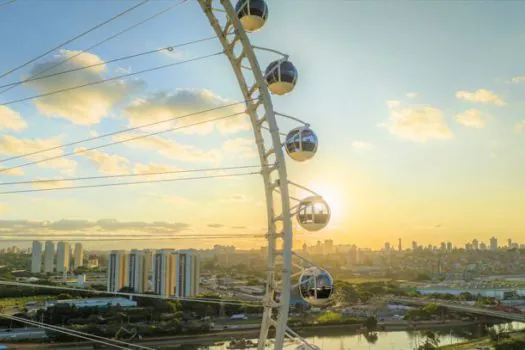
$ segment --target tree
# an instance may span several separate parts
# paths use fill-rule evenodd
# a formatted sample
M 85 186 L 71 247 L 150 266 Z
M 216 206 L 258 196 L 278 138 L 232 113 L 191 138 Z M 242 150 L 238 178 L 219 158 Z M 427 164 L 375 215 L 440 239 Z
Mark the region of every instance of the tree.
M 425 331 L 427 332 L 424 332 L 425 339 L 424 343 L 417 348 L 417 350 L 433 350 L 438 348 L 440 341 L 439 335 L 436 333 L 429 331 Z
M 373 330 L 377 328 L 377 323 L 378 323 L 376 318 L 374 317 L 368 317 L 363 324 L 367 329 L 368 331 Z
M 73 298 L 70 294 L 66 293 L 62 293 L 56 296 L 57 300 L 64 300 L 73 299 Z

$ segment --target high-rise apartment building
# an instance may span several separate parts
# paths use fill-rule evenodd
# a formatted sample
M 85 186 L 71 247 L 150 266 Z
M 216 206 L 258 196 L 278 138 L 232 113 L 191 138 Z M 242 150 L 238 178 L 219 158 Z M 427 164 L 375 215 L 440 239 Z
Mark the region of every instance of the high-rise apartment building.
M 149 291 L 149 275 L 151 270 L 152 260 L 152 252 L 148 251 L 132 250 L 127 257 L 127 277 L 126 286 L 127 286 L 133 289 L 135 293 L 143 293 Z
M 479 250 L 479 241 L 477 239 L 473 239 L 472 244 L 472 248 L 475 250 Z
M 153 288 L 155 293 L 164 296 L 173 296 L 184 297 L 199 295 L 200 270 L 200 260 L 198 255 L 190 251 L 159 250 L 155 255 L 153 262 L 154 266 L 153 281 Z
M 54 268 L 55 248 L 54 244 L 52 241 L 48 241 L 45 243 L 44 262 L 44 272 L 47 273 L 53 272 Z
M 496 251 L 498 248 L 498 242 L 497 238 L 493 237 L 491 237 L 490 240 L 490 248 L 492 251 Z
M 31 268 L 31 272 L 34 273 L 40 273 L 41 271 L 42 259 L 42 243 L 39 241 L 34 240 L 32 244 L 32 251 Z
M 70 263 L 70 246 L 68 242 L 61 241 L 57 243 L 56 265 L 56 272 L 65 272 L 69 271 Z
M 127 272 L 128 268 L 127 257 L 127 253 L 124 251 L 111 251 L 109 255 L 108 262 L 107 274 L 108 292 L 118 292 L 122 287 L 126 286 Z
M 81 243 L 77 243 L 75 244 L 74 257 L 74 268 L 77 268 L 83 266 L 83 247 Z

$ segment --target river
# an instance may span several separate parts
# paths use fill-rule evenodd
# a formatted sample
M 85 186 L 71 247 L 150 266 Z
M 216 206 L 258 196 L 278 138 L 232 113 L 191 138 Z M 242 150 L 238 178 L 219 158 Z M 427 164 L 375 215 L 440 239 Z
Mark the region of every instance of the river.
M 347 331 L 339 329 L 324 329 L 315 331 L 316 335 L 304 335 L 309 342 L 318 346 L 324 350 L 413 350 L 424 342 L 424 337 L 421 331 L 399 331 L 377 332 L 377 338 L 373 337 L 368 340 L 364 335 L 352 334 L 348 334 Z M 459 327 L 448 329 L 436 329 L 431 331 L 439 333 L 440 345 L 448 345 L 479 337 L 483 335 L 482 327 L 476 326 Z M 511 322 L 500 326 L 510 327 L 515 330 L 524 329 L 525 323 Z M 217 344 L 215 345 L 201 347 L 200 349 L 217 350 L 226 350 L 226 344 Z M 285 348 L 293 350 L 293 343 Z

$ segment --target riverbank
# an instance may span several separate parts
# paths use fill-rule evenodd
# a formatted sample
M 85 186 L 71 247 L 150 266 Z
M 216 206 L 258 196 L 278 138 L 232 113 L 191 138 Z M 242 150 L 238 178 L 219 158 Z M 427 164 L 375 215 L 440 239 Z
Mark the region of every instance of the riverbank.
M 199 334 L 200 335 L 182 335 L 166 337 L 156 337 L 143 339 L 134 343 L 147 346 L 188 345 L 211 345 L 221 342 L 226 342 L 232 339 L 251 338 L 258 338 L 260 324 L 244 324 L 242 328 Z M 378 331 L 381 332 L 411 330 L 418 330 L 472 326 L 478 323 L 471 321 L 454 321 L 450 322 L 434 321 L 423 321 L 416 323 L 405 321 L 390 321 L 378 323 Z M 337 334 L 354 335 L 360 333 L 361 325 L 350 325 L 346 324 L 336 325 L 317 325 L 294 327 L 294 330 L 304 337 L 316 336 L 320 334 Z M 65 350 L 74 349 L 93 349 L 92 343 L 87 342 L 77 342 L 49 343 L 41 342 L 37 343 L 25 342 L 7 343 L 8 348 L 23 349 L 61 349 Z

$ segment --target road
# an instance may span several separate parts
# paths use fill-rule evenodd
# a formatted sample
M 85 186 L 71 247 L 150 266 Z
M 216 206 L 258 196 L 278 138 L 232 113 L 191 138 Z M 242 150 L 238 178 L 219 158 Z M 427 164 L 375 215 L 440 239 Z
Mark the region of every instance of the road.
M 421 306 L 426 305 L 430 303 L 445 307 L 451 310 L 480 315 L 487 316 L 504 319 L 512 321 L 525 322 L 525 314 L 507 312 L 489 309 L 481 307 L 473 306 L 434 299 L 430 300 L 428 299 L 424 299 L 401 297 L 394 297 L 389 299 L 389 301 L 401 304 L 408 305 L 416 305 Z

